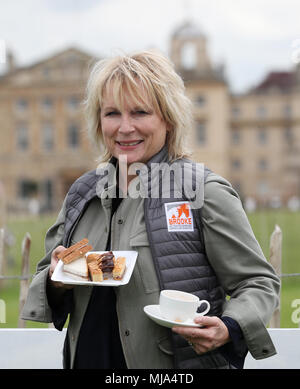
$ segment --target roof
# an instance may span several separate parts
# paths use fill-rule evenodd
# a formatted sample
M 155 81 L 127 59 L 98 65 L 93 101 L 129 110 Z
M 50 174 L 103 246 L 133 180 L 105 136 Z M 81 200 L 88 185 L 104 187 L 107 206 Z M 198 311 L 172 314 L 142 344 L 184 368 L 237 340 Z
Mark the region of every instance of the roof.
M 294 84 L 294 76 L 293 72 L 290 72 L 282 71 L 280 72 L 270 72 L 265 78 L 262 82 L 255 87 L 253 89 L 254 92 L 263 92 L 271 88 L 277 88 L 283 91 L 286 91 L 291 89 Z
M 96 57 L 76 47 L 69 47 L 61 50 L 47 57 L 28 65 L 20 66 L 16 66 L 16 67 L 12 72 L 8 73 L 4 73 L 0 78 L 4 78 L 16 74 L 21 71 L 25 70 L 29 70 L 49 63 L 59 58 L 69 58 L 71 59 L 75 57 L 80 58 L 87 61 L 94 59 L 98 59 Z
M 9 84 L 15 86 L 28 86 L 42 82 L 51 83 L 59 81 L 60 83 L 63 78 L 66 81 L 71 79 L 72 77 L 78 78 L 83 68 L 87 68 L 94 61 L 98 59 L 82 50 L 75 47 L 69 47 L 47 57 L 41 60 L 28 65 L 17 67 L 10 71 L 1 75 L 0 76 L 0 85 Z M 65 69 L 69 68 L 71 65 L 80 69 L 76 76 L 74 72 L 67 73 Z M 32 70 L 38 71 L 33 74 Z M 48 76 L 51 72 L 51 77 Z

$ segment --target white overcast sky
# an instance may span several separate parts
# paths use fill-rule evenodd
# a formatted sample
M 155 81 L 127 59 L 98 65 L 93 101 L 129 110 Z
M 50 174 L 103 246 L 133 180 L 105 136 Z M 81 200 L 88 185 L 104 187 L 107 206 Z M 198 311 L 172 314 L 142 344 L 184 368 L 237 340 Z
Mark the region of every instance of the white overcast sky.
M 114 54 L 117 50 L 128 51 L 155 47 L 168 54 L 170 34 L 187 18 L 192 19 L 208 37 L 208 49 L 214 64 L 225 63 L 226 72 L 231 88 L 236 92 L 242 92 L 261 80 L 268 71 L 291 70 L 295 62 L 295 54 L 300 53 L 300 0 L 0 0 L 0 42 L 13 50 L 19 65 L 29 65 L 70 46 L 76 46 L 96 56 L 104 56 Z M 0 63 L 0 72 L 4 70 L 4 65 Z

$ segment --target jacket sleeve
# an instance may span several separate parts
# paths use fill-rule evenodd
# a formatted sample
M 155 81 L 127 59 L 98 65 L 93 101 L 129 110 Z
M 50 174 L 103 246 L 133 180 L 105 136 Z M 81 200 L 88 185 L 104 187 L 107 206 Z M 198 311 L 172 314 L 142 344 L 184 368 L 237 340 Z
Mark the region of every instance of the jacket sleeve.
M 46 253 L 43 259 L 38 263 L 36 271 L 29 288 L 28 293 L 21 315 L 22 319 L 27 320 L 50 323 L 57 314 L 53 314 L 52 308 L 50 300 L 57 300 L 56 296 L 53 295 L 57 292 L 52 288 L 49 288 L 48 281 L 48 275 L 51 259 L 51 254 L 54 249 L 63 242 L 65 213 L 65 203 L 64 203 L 55 223 L 47 232 L 45 239 L 45 251 Z M 62 305 L 64 300 L 63 296 L 61 296 Z M 61 323 L 62 319 L 60 314 L 59 322 Z M 57 312 L 62 311 L 61 306 Z M 49 293 L 53 293 L 52 297 Z
M 203 234 L 208 258 L 220 282 L 229 298 L 225 302 L 222 315 L 232 318 L 239 324 L 249 351 L 255 359 L 260 359 L 275 355 L 276 351 L 266 327 L 279 302 L 280 281 L 273 268 L 266 259 L 255 237 L 238 195 L 229 183 L 224 179 L 212 173 L 206 181 L 204 193 L 204 204 L 202 212 Z

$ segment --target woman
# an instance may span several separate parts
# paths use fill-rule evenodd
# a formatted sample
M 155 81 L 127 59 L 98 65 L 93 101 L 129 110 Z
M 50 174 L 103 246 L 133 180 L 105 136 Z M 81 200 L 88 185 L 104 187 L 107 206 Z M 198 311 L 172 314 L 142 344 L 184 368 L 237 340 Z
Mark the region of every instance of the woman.
M 57 220 L 46 235 L 46 255 L 38 265 L 23 312 L 23 319 L 54 323 L 57 329 L 62 330 L 69 313 L 70 317 L 64 349 L 64 367 L 76 368 L 241 368 L 248 350 L 257 359 L 274 355 L 276 351 L 265 327 L 278 303 L 279 280 L 265 258 L 254 236 L 237 194 L 225 179 L 205 169 L 205 183 L 201 180 L 197 195 L 202 192 L 205 200 L 201 210 L 191 206 L 193 199 L 186 194 L 197 181 L 183 184 L 170 176 L 170 187 L 180 189 L 164 195 L 151 197 L 154 180 L 159 187 L 165 182 L 165 168 L 162 179 L 157 172 L 157 165 L 170 166 L 174 162 L 179 169 L 193 169 L 194 164 L 188 160 L 188 145 L 186 141 L 192 122 L 191 104 L 185 95 L 183 82 L 166 58 L 155 52 L 142 52 L 129 56 L 123 56 L 99 61 L 93 69 L 87 86 L 86 111 L 91 138 L 101 151 L 101 167 L 80 177 L 73 185 L 67 195 Z M 67 247 L 87 237 L 95 250 L 138 250 L 138 259 L 129 283 L 121 287 L 72 287 L 52 282 L 51 277 L 57 263 L 57 255 Z M 143 312 L 143 306 L 158 303 L 160 289 L 179 289 L 193 293 L 210 302 L 211 309 L 208 315 L 199 319 L 204 328 L 175 327 L 171 330 L 152 322 Z M 188 228 L 172 228 L 165 213 L 179 202 L 192 221 Z

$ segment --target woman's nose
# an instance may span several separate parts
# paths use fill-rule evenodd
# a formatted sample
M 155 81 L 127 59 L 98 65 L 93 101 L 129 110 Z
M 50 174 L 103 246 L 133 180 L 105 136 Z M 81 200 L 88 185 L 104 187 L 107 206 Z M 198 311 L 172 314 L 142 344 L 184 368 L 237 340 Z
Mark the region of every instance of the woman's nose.
M 122 115 L 119 130 L 119 132 L 124 133 L 129 133 L 133 131 L 134 131 L 134 127 L 130 118 L 128 115 Z

